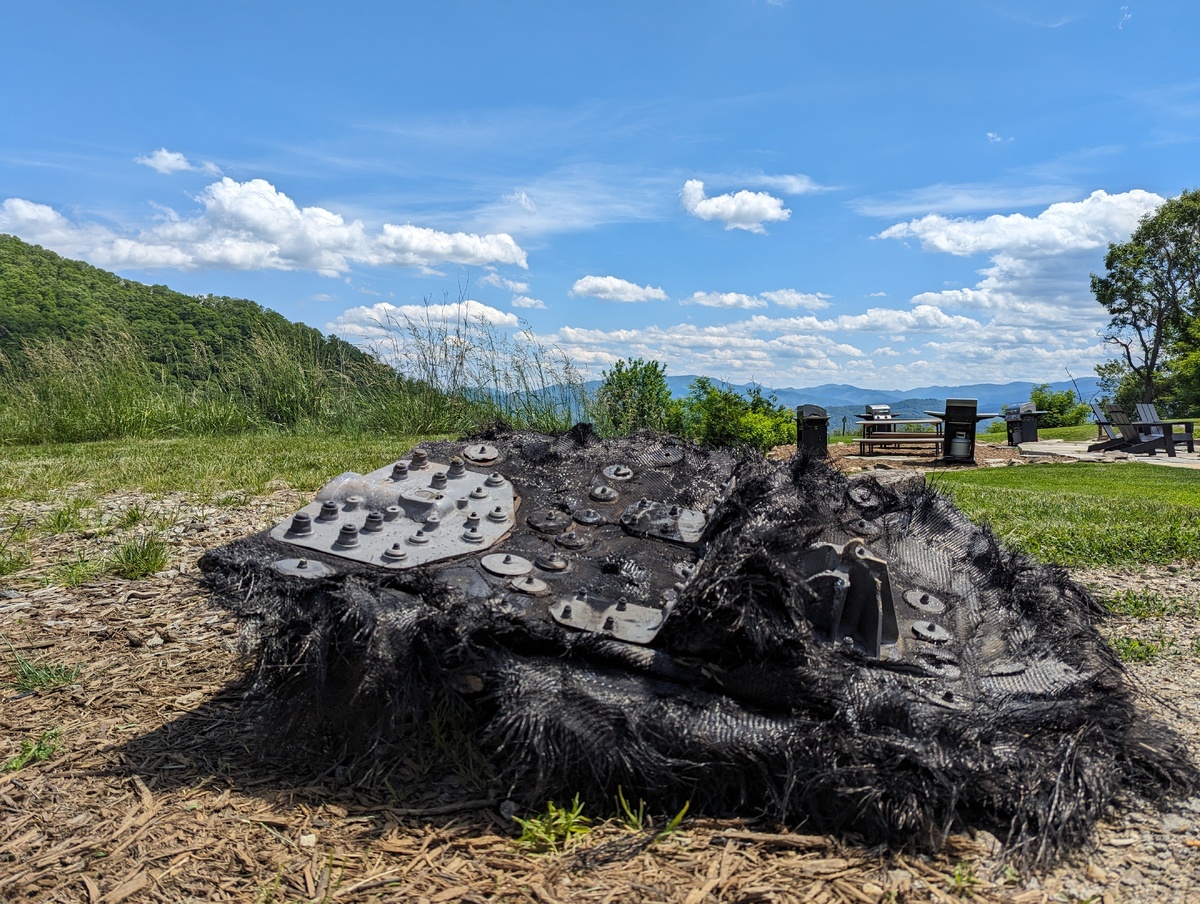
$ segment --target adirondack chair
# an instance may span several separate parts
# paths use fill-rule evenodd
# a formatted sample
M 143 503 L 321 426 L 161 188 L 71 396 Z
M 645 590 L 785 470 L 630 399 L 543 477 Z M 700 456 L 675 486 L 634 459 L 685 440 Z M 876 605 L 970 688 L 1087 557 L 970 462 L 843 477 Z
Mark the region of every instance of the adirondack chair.
M 1189 420 L 1168 420 L 1161 417 L 1153 403 L 1137 403 L 1136 408 L 1138 420 L 1133 423 L 1138 426 L 1144 440 L 1162 436 L 1176 428 L 1182 428 L 1182 435 L 1175 434 L 1176 441 L 1182 440 L 1189 452 L 1194 452 L 1194 423 Z
M 1094 401 L 1089 403 L 1099 430 L 1106 436 L 1104 440 L 1088 446 L 1087 451 L 1104 451 L 1118 448 L 1125 444 L 1125 440 L 1110 421 L 1108 415 L 1101 408 L 1098 402 Z
M 1135 406 L 1137 419 L 1134 423 L 1143 422 L 1141 423 L 1157 422 L 1161 421 L 1155 407 L 1152 403 L 1137 403 Z M 1161 427 L 1150 427 L 1149 429 L 1143 430 L 1138 430 L 1143 440 L 1149 440 L 1154 437 L 1163 435 L 1163 431 Z
M 1194 445 L 1190 432 L 1177 437 L 1173 432 L 1174 423 L 1158 421 L 1131 421 L 1126 413 L 1118 406 L 1108 406 L 1109 421 L 1121 434 L 1123 442 L 1120 446 L 1112 446 L 1130 454 L 1146 453 L 1154 456 L 1159 449 L 1163 449 L 1169 457 L 1175 457 L 1175 438 L 1183 439 L 1189 451 L 1194 451 Z M 1144 438 L 1140 430 L 1156 426 L 1162 429 L 1161 435 Z M 1089 451 L 1093 451 L 1093 447 L 1089 446 Z

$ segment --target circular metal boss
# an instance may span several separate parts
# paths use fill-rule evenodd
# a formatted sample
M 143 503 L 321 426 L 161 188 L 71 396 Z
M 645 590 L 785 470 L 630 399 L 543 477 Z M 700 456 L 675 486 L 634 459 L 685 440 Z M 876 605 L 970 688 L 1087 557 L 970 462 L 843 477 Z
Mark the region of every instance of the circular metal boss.
M 948 630 L 936 623 L 929 621 L 920 621 L 912 623 L 912 632 L 919 639 L 938 644 L 946 643 L 950 638 L 950 634 Z
M 311 579 L 316 579 L 328 576 L 334 573 L 333 569 L 319 561 L 307 559 L 282 559 L 274 562 L 272 566 L 277 572 L 293 576 Z
M 529 574 L 534 565 L 527 559 L 516 555 L 505 553 L 494 553 L 482 557 L 481 562 L 484 569 L 493 575 L 513 577 Z
M 913 589 L 905 592 L 904 598 L 907 603 L 920 611 L 930 614 L 939 614 L 945 611 L 947 605 L 940 598 L 920 590 Z
M 473 463 L 480 464 L 488 464 L 496 461 L 499 457 L 499 451 L 495 446 L 488 444 L 472 444 L 463 449 L 462 456 Z

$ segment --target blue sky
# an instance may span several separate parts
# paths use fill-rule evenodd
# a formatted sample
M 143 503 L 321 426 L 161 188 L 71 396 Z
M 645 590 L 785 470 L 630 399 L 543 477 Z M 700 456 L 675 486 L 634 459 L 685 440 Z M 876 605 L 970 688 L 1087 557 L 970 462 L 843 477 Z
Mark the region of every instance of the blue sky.
M 1200 5 L 1188 0 L 960 0 L 895 2 L 726 0 L 542 3 L 451 0 L 334 5 L 310 2 L 109 3 L 1 2 L 0 77 L 8 87 L 0 114 L 0 230 L 126 276 L 192 293 L 242 296 L 349 339 L 379 339 L 379 323 L 413 314 L 427 301 L 516 332 L 524 326 L 595 376 L 623 356 L 658 359 L 673 376 L 692 373 L 781 387 L 836 382 L 896 390 L 937 383 L 1066 379 L 1109 357 L 1097 334 L 1106 321 L 1087 286 L 1110 241 L 1122 241 L 1161 200 L 1200 184 Z

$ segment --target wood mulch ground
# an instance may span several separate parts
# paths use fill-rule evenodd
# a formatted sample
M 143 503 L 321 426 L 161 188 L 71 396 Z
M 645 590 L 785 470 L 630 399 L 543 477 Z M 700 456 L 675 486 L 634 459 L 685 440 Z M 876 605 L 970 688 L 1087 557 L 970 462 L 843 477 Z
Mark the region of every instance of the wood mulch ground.
M 208 599 L 197 579 L 196 559 L 204 549 L 266 527 L 308 500 L 286 491 L 224 507 L 176 497 L 111 496 L 92 502 L 84 529 L 51 536 L 42 526 L 60 504 L 0 503 L 0 531 L 29 529 L 27 566 L 0 580 L 1 659 L 80 666 L 79 675 L 67 686 L 21 693 L 5 682 L 0 692 L 0 763 L 48 733 L 57 732 L 57 749 L 49 758 L 0 775 L 0 900 L 116 902 L 129 901 L 573 901 L 606 902 L 810 901 L 843 904 L 926 901 L 1200 901 L 1200 798 L 1161 813 L 1129 804 L 1100 827 L 1094 847 L 1049 873 L 1035 875 L 1006 869 L 991 835 L 953 836 L 938 857 L 892 854 L 778 825 L 690 819 L 666 838 L 630 830 L 614 819 L 596 826 L 565 853 L 534 854 L 520 846 L 495 790 L 470 786 L 426 758 L 402 759 L 367 775 L 351 775 L 335 761 L 312 762 L 290 749 L 273 750 L 244 711 L 237 684 L 247 665 L 238 652 L 237 628 Z M 1148 707 L 1177 726 L 1200 753 L 1200 664 L 1193 652 L 1198 623 L 1179 616 L 1153 626 L 1176 640 L 1171 655 L 1137 667 L 1133 677 L 1147 690 Z M 170 541 L 171 567 L 154 577 L 133 581 L 104 577 L 66 588 L 71 564 L 97 557 L 152 524 Z M 1200 574 L 1192 564 L 1168 573 L 1183 593 L 1200 596 Z M 116 528 L 120 515 L 137 505 L 145 515 L 139 525 Z M 613 811 L 613 805 L 587 801 L 598 819 Z

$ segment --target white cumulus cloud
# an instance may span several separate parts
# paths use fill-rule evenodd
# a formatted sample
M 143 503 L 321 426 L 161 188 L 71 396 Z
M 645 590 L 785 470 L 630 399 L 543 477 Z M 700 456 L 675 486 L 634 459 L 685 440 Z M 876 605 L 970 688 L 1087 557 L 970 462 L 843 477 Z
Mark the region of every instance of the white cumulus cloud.
M 168 150 L 164 147 L 157 150 L 148 155 L 135 157 L 134 162 L 148 167 L 162 174 L 171 174 L 184 171 L 199 171 L 214 174 L 220 172 L 215 164 L 207 162 L 194 166 L 183 153 Z
M 488 285 L 503 288 L 515 293 L 524 293 L 529 291 L 529 284 L 525 282 L 512 280 L 505 277 L 497 273 L 494 268 L 489 267 L 487 273 L 478 281 L 483 285 Z
M 686 211 L 697 218 L 708 221 L 716 220 L 724 223 L 726 230 L 740 229 L 760 234 L 766 233 L 763 223 L 785 221 L 790 218 L 791 211 L 783 206 L 783 201 L 765 192 L 753 192 L 742 190 L 732 194 L 724 194 L 710 197 L 705 195 L 704 182 L 693 179 L 686 182 L 680 194 L 681 202 Z
M 810 310 L 819 310 L 827 308 L 830 304 L 829 300 L 830 296 L 824 293 L 805 293 L 792 289 L 783 289 L 760 293 L 761 297 L 781 307 L 796 308 L 804 308 Z
M 737 308 L 750 309 L 767 307 L 767 303 L 763 298 L 737 293 L 727 293 L 695 292 L 691 297 L 681 303 L 688 304 L 694 304 L 707 307 L 720 308 Z
M 415 304 L 399 306 L 384 302 L 347 309 L 334 320 L 325 325 L 325 330 L 345 339 L 378 348 L 381 344 L 393 340 L 403 345 L 410 327 L 439 329 L 445 327 L 485 325 L 501 327 L 517 327 L 520 322 L 517 316 L 470 299 L 442 304 Z
M 643 286 L 612 276 L 598 276 L 588 275 L 576 281 L 570 291 L 570 295 L 593 297 L 603 300 L 629 303 L 653 301 L 665 301 L 668 297 L 663 289 L 650 286 Z
M 804 308 L 810 310 L 819 310 L 829 307 L 829 295 L 822 293 L 803 293 L 793 289 L 781 289 L 763 292 L 756 295 L 730 292 L 706 292 L 698 291 L 680 303 L 698 305 L 707 307 L 733 309 L 757 309 L 764 308 L 771 304 L 788 308 Z
M 541 300 L 524 295 L 516 295 L 511 299 L 511 304 L 514 308 L 531 309 L 544 309 L 548 306 Z
M 507 234 L 448 233 L 409 224 L 385 224 L 374 234 L 360 220 L 346 221 L 341 215 L 320 207 L 302 207 L 262 178 L 239 183 L 227 177 L 208 185 L 196 198 L 200 210 L 189 216 L 171 215 L 152 226 L 128 235 L 98 224 L 74 223 L 48 206 L 13 197 L 0 203 L 0 229 L 72 257 L 82 258 L 95 265 L 112 268 L 242 269 L 309 270 L 328 276 L 340 275 L 356 264 L 371 266 L 397 265 L 427 268 L 439 263 L 478 265 L 508 264 L 528 269 L 525 251 Z
M 1053 203 L 1034 218 L 1023 214 L 993 215 L 983 219 L 949 218 L 939 214 L 932 214 L 890 227 L 879 234 L 880 238 L 916 238 L 924 249 L 960 255 L 1006 251 L 1026 255 L 1058 254 L 1064 251 L 1105 247 L 1108 242 L 1126 239 L 1141 217 L 1155 209 L 1163 200 L 1160 196 L 1139 189 L 1113 195 L 1099 189 L 1082 201 Z

